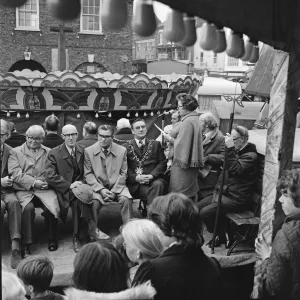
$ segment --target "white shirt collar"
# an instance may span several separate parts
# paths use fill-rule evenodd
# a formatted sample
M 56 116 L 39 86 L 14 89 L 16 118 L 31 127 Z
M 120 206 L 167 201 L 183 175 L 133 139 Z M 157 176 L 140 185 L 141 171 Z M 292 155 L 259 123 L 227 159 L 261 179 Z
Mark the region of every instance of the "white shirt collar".
M 138 146 L 139 148 L 141 146 L 140 143 L 141 140 L 144 146 L 145 144 L 145 140 L 147 139 L 145 138 L 142 140 L 135 139 L 136 143 Z

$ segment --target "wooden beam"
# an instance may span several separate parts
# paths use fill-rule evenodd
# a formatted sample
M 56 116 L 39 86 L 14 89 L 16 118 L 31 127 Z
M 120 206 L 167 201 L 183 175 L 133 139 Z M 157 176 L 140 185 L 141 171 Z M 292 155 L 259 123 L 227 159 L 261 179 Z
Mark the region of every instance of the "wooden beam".
M 265 238 L 270 247 L 277 232 L 281 227 L 285 216 L 282 211 L 276 187 L 279 178 L 283 170 L 292 169 L 293 148 L 295 136 L 297 108 L 300 82 L 300 59 L 299 55 L 295 49 L 291 49 L 290 54 L 280 51 L 275 52 L 272 72 L 273 76 L 272 81 L 271 95 L 269 113 L 269 125 L 267 135 L 267 141 L 263 182 L 262 204 L 261 211 L 261 219 L 259 231 Z M 262 261 L 256 262 L 256 272 L 254 281 L 253 298 L 257 297 L 258 280 L 260 279 L 261 272 L 260 268 Z

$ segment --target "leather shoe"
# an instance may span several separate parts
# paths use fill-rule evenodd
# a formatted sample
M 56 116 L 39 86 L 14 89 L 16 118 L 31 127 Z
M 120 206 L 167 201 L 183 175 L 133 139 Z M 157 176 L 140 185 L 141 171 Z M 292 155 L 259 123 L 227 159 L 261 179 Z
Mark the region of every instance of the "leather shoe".
M 22 260 L 21 251 L 17 249 L 13 249 L 15 250 L 12 250 L 11 257 L 11 267 L 12 269 L 16 269 L 16 268 L 21 261 Z
M 23 247 L 21 251 L 21 256 L 23 259 L 31 255 L 30 247 L 31 246 L 27 245 Z
M 221 245 L 220 237 L 218 236 L 215 237 L 215 242 L 214 247 L 220 247 Z M 212 248 L 213 240 L 212 238 L 206 245 L 210 248 Z
M 89 229 L 88 231 L 90 240 L 94 241 L 99 240 L 106 240 L 110 239 L 110 237 L 99 229 L 96 225 L 94 221 L 92 220 L 90 220 L 88 224 Z
M 52 252 L 57 250 L 58 249 L 58 245 L 57 241 L 55 241 L 49 240 L 48 243 L 48 250 Z
M 74 236 L 73 239 L 73 248 L 75 253 L 78 253 L 81 247 L 81 244 L 77 237 Z

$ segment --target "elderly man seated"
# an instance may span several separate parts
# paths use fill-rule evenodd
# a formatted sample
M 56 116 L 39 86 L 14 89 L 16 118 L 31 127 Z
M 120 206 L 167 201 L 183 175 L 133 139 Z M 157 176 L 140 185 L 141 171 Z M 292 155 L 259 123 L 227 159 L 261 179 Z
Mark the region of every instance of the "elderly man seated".
M 228 132 L 225 138 L 226 153 L 228 161 L 227 165 L 225 181 L 221 203 L 220 218 L 218 225 L 216 241 L 215 246 L 220 246 L 220 244 L 226 242 L 224 231 L 224 221 L 223 216 L 230 212 L 241 212 L 251 207 L 251 202 L 252 191 L 256 178 L 257 170 L 257 155 L 256 146 L 253 144 L 248 142 L 248 130 L 242 126 L 234 126 L 230 135 Z M 197 203 L 201 217 L 210 233 L 214 232 L 214 225 L 217 208 L 217 193 L 205 198 Z M 211 245 L 211 240 L 208 244 Z
M 60 211 L 56 193 L 52 190 L 48 189 L 48 184 L 45 178 L 45 165 L 50 149 L 42 145 L 42 143 L 45 133 L 42 127 L 38 125 L 33 125 L 26 131 L 26 142 L 22 145 L 11 150 L 11 154 L 8 163 L 8 170 L 14 179 L 13 187 L 16 191 L 16 195 L 22 207 L 22 237 L 23 249 L 22 253 L 24 257 L 30 254 L 30 246 L 33 241 L 33 231 L 35 212 L 35 207 L 40 207 L 44 210 L 43 214 L 48 233 L 48 247 L 49 251 L 54 251 L 58 249 L 57 238 L 57 226 L 59 211 Z

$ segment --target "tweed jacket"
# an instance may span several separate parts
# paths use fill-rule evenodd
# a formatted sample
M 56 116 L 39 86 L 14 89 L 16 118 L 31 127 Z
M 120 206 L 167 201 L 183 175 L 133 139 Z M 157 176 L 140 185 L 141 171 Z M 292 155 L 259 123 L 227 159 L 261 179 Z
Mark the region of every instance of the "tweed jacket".
M 111 146 L 110 152 L 106 157 L 101 148 L 100 143 L 96 143 L 93 145 L 85 149 L 84 170 L 84 176 L 86 183 L 90 185 L 93 188 L 94 192 L 98 192 L 105 188 L 116 194 L 132 198 L 126 185 L 127 171 L 127 153 L 126 148 L 113 142 Z

